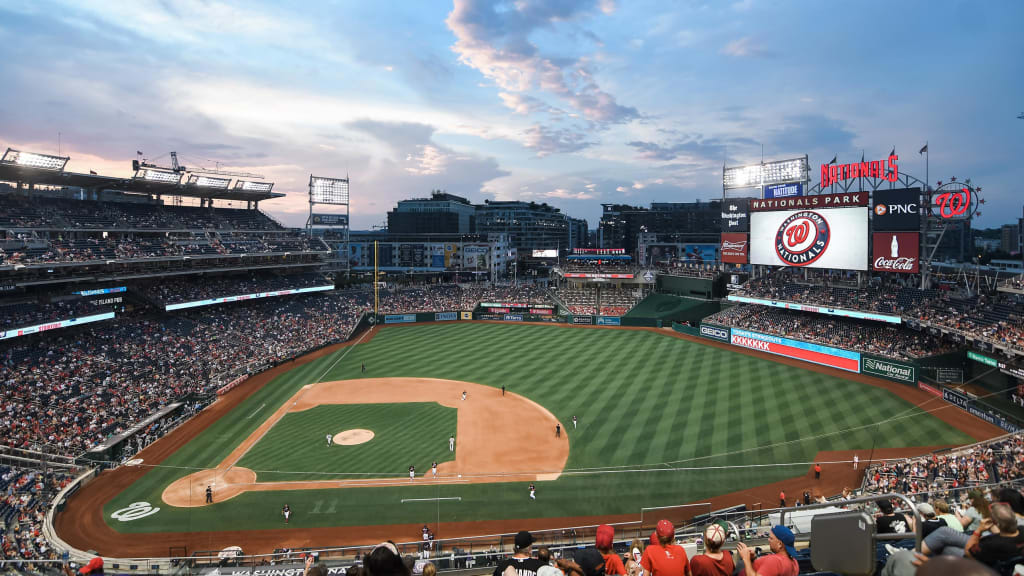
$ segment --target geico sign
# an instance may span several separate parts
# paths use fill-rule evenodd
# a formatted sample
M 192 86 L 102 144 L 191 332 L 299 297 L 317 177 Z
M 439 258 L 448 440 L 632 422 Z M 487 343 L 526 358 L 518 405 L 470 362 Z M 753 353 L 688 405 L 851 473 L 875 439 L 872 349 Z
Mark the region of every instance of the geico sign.
M 767 351 L 771 351 L 770 347 L 770 343 L 750 338 L 733 335 L 731 339 L 732 344 L 753 349 Z
M 707 336 L 724 340 L 728 339 L 729 335 L 728 330 L 720 328 L 707 326 L 700 326 L 700 333 Z
M 894 259 L 882 257 L 878 257 L 874 262 L 874 268 L 877 270 L 890 270 L 913 271 L 916 263 L 917 258 L 905 257 L 899 257 Z

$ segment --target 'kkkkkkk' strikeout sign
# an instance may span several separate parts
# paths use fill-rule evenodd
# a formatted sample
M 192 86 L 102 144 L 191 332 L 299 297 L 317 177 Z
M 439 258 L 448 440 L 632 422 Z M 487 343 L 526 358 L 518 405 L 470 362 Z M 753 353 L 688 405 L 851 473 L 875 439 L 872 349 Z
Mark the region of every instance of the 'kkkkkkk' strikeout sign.
M 829 245 L 831 234 L 827 220 L 819 212 L 809 211 L 802 211 L 793 214 L 784 220 L 776 232 L 775 247 L 776 253 L 780 259 L 792 266 L 806 266 L 818 260 L 825 252 Z

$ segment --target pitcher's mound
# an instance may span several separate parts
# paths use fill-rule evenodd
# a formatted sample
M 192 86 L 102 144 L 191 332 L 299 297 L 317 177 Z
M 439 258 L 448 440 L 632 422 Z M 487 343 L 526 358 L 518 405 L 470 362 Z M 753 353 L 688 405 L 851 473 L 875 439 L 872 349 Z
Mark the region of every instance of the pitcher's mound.
M 364 429 L 351 429 L 339 433 L 333 436 L 333 443 L 339 445 L 358 445 L 369 441 L 374 438 L 374 432 Z

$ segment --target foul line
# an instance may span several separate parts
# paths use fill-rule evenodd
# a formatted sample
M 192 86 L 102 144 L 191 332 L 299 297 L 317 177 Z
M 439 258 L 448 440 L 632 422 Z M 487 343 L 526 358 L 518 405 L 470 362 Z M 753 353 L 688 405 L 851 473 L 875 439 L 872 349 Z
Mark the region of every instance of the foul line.
M 250 415 L 246 417 L 246 419 L 250 419 L 254 416 L 261 410 L 265 407 L 266 403 L 262 403 L 261 406 L 254 410 Z
M 417 498 L 401 499 L 401 503 L 413 502 L 430 501 L 454 500 L 461 501 L 461 497 L 439 497 L 437 498 Z
M 324 377 L 353 349 L 369 334 L 374 330 L 372 329 L 365 331 L 355 343 L 350 346 L 346 347 L 342 354 L 326 369 L 314 380 L 313 384 L 321 382 Z M 249 452 L 276 424 L 281 419 L 287 414 L 287 410 L 270 425 L 267 427 L 245 451 L 226 466 L 228 471 Z M 307 390 L 309 385 L 301 387 L 297 396 L 293 396 L 293 406 L 298 401 Z

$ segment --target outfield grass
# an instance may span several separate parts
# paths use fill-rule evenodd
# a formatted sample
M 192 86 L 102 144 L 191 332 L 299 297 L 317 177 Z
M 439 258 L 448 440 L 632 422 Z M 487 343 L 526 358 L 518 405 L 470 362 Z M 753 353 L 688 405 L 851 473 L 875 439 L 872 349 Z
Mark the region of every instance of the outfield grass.
M 323 405 L 305 411 L 287 414 L 239 460 L 238 465 L 256 471 L 258 482 L 345 479 L 392 475 L 414 464 L 420 476 L 428 472 L 433 461 L 441 462 L 454 460 L 455 453 L 448 450 L 448 439 L 456 430 L 457 410 L 434 403 L 397 403 L 391 404 Z M 325 435 L 356 428 L 374 431 L 373 441 L 353 446 L 327 445 Z
M 290 527 L 417 523 L 438 517 L 446 521 L 636 513 L 641 507 L 677 504 L 803 475 L 817 451 L 970 443 L 972 439 L 882 389 L 722 349 L 649 332 L 563 328 L 553 326 L 450 323 L 384 328 L 371 342 L 322 358 L 282 375 L 256 393 L 111 502 L 104 510 L 111 527 L 123 532 L 278 528 L 280 504 L 286 500 L 295 512 Z M 469 381 L 507 389 L 540 403 L 565 423 L 578 415 L 580 430 L 570 433 L 571 449 L 566 473 L 556 482 L 538 482 L 537 502 L 529 501 L 525 483 L 320 490 L 247 493 L 219 505 L 179 510 L 160 503 L 160 493 L 171 481 L 192 471 L 181 467 L 208 468 L 218 463 L 262 422 L 253 411 L 266 417 L 302 386 L 313 381 L 361 378 L 360 362 L 367 363 L 366 377 L 427 377 Z M 140 500 L 162 506 L 159 513 L 127 524 L 109 518 L 111 512 Z M 402 498 L 431 498 L 459 496 L 460 502 L 400 504 Z M 292 461 L 296 471 L 311 471 L 319 464 L 316 455 Z M 773 463 L 773 467 L 721 469 L 716 467 Z M 290 459 L 291 442 L 273 451 Z

